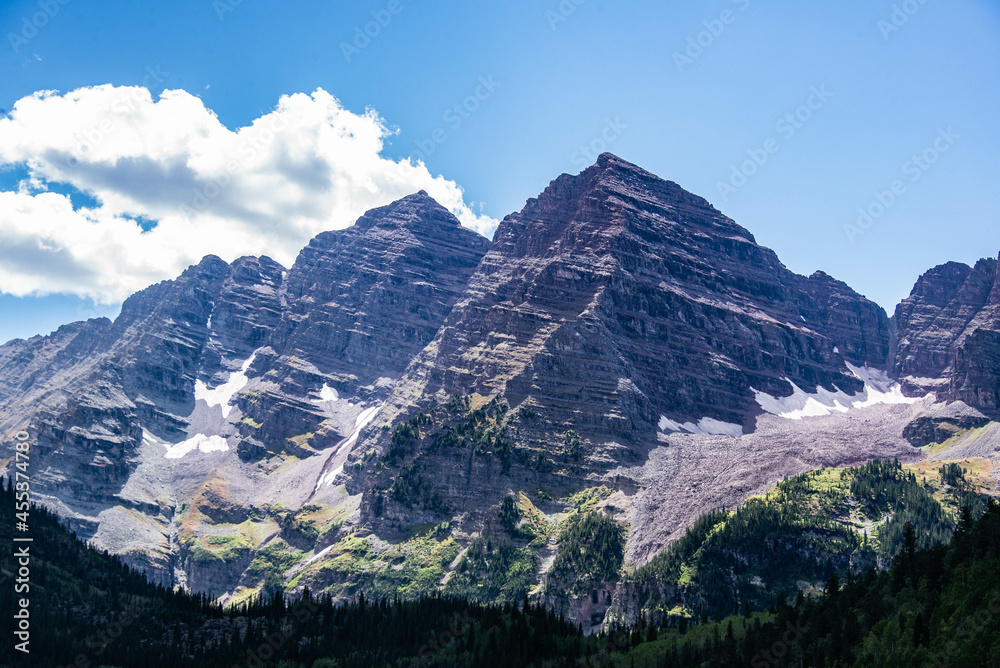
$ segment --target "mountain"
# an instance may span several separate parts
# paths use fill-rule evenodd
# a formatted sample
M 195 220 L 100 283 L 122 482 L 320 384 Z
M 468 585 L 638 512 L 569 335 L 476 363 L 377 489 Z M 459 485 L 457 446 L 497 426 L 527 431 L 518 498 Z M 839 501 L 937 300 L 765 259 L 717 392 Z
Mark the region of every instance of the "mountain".
M 1000 260 L 982 259 L 973 266 L 952 262 L 933 268 L 918 279 L 909 296 L 897 307 L 894 318 L 896 332 L 893 371 L 911 393 L 935 391 L 944 399 L 963 402 L 994 417 L 1000 416 L 1000 278 Z
M 787 270 L 770 250 L 757 245 L 752 235 L 713 208 L 707 201 L 607 153 L 592 167 L 577 176 L 563 175 L 518 213 L 504 219 L 460 303 L 410 375 L 429 392 L 503 394 L 516 406 L 529 397 L 564 422 L 584 411 L 593 415 L 595 431 L 628 437 L 659 420 L 727 422 L 750 427 L 758 408 L 751 388 L 779 395 L 790 391 L 787 379 L 808 391 L 835 384 L 845 390 L 860 390 L 862 384 L 843 363 L 883 367 L 888 357 L 889 325 L 881 308 L 820 271 L 806 279 Z
M 26 510 L 31 526 L 32 541 L 0 555 L 0 605 L 13 614 L 25 613 L 23 625 L 0 639 L 4 668 L 101 665 L 109 668 L 156 667 L 281 666 L 285 668 L 329 668 L 333 666 L 421 666 L 432 656 L 440 666 L 536 666 L 547 668 L 564 665 L 563 656 L 597 652 L 600 640 L 578 634 L 578 629 L 544 608 L 476 606 L 460 600 L 428 598 L 417 601 L 372 600 L 336 605 L 330 596 L 304 594 L 293 601 L 277 594 L 224 610 L 203 596 L 155 585 L 115 557 L 93 549 L 68 532 L 49 511 L 29 504 Z M 12 481 L 0 480 L 0 538 L 13 539 L 15 497 Z M 13 583 L 13 574 L 25 565 L 18 553 L 28 551 L 31 582 Z
M 36 491 L 79 532 L 99 545 L 150 567 L 162 580 L 185 583 L 192 567 L 183 563 L 175 520 L 191 499 L 209 494 L 215 514 L 245 519 L 270 491 L 259 483 L 270 471 L 265 456 L 294 453 L 305 457 L 322 452 L 322 467 L 335 445 L 348 441 L 360 422 L 376 410 L 415 353 L 432 338 L 488 246 L 488 240 L 461 227 L 457 219 L 422 192 L 366 214 L 352 229 L 318 235 L 288 270 L 268 258 L 241 258 L 231 265 L 209 256 L 176 279 L 153 286 L 128 298 L 114 324 L 105 319 L 65 326 L 50 336 L 9 342 L 0 348 L 0 424 L 6 434 L 25 428 L 32 434 Z M 311 469 L 297 485 L 307 497 L 316 483 Z M 204 574 L 201 586 L 231 586 L 226 580 Z M 296 503 L 288 483 L 274 493 Z M 219 499 L 218 480 L 224 480 L 226 502 Z M 231 449 L 239 457 L 220 460 Z
M 880 307 L 823 272 L 801 277 L 705 200 L 608 153 L 579 175 L 563 175 L 501 223 L 492 243 L 468 229 L 423 191 L 367 213 L 348 229 L 320 233 L 287 269 L 266 257 L 243 257 L 230 264 L 211 255 L 179 276 L 130 296 L 117 319 L 72 323 L 49 335 L 0 345 L 0 466 L 11 471 L 16 431 L 30 434 L 32 493 L 82 537 L 156 579 L 236 605 L 279 590 L 324 592 L 335 598 L 452 595 L 484 603 L 545 600 L 592 631 L 614 624 L 620 575 L 654 561 L 710 511 L 736 508 L 785 479 L 820 469 L 839 470 L 879 459 L 935 470 L 949 461 L 980 461 L 985 471 L 1000 459 L 1000 429 L 989 403 L 996 384 L 996 262 L 941 267 L 924 276 L 891 321 Z
M 372 463 L 355 476 L 348 489 L 363 491 L 362 516 L 367 522 L 403 524 L 434 520 L 433 513 L 416 519 L 410 502 L 393 503 L 392 486 L 403 468 L 441 491 L 457 513 L 498 502 L 507 488 L 579 490 L 581 478 L 596 478 L 619 465 L 641 463 L 666 434 L 673 432 L 734 435 L 753 430 L 761 393 L 778 396 L 835 388 L 850 394 L 862 392 L 864 383 L 849 365 L 884 367 L 889 353 L 889 322 L 882 309 L 824 273 L 802 278 L 786 269 L 772 251 L 757 245 L 752 235 L 698 197 L 612 155 L 605 154 L 579 176 L 561 176 L 520 212 L 505 218 L 466 291 L 431 344 L 415 359 L 378 420 L 393 424 L 424 413 L 435 423 L 449 421 L 448 396 L 461 395 L 502 400 L 513 412 L 502 422 L 512 446 L 490 466 L 474 463 L 455 468 L 456 454 L 433 448 L 436 432 L 415 445 L 398 467 Z M 355 450 L 354 460 L 390 452 L 394 433 L 376 431 Z
M 874 461 L 859 467 L 817 470 L 783 480 L 761 497 L 753 497 L 733 511 L 719 510 L 703 515 L 683 537 L 633 573 L 620 579 L 614 589 L 614 615 L 634 620 L 642 610 L 655 615 L 669 614 L 677 605 L 707 610 L 713 618 L 722 618 L 738 607 L 764 609 L 800 589 L 821 588 L 831 572 L 857 574 L 874 567 L 886 568 L 902 549 L 907 525 L 913 528 L 917 545 L 923 550 L 948 541 L 964 506 L 975 520 L 985 511 L 987 498 L 981 493 L 989 487 L 989 460 L 973 459 L 941 465 L 936 471 L 929 461 L 904 466 L 896 462 Z

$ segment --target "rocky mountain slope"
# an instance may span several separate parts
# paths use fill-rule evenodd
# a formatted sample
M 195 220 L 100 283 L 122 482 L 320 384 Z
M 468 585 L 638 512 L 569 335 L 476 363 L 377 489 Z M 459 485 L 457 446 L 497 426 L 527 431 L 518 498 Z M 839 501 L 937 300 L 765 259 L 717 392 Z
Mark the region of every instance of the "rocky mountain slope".
M 1000 260 L 982 259 L 974 267 L 952 262 L 933 268 L 919 278 L 909 296 L 897 307 L 894 318 L 896 333 L 893 355 L 893 371 L 909 393 L 936 391 L 942 399 L 962 401 L 995 417 L 1000 415 L 1000 277 Z
M 665 434 L 677 432 L 737 435 L 750 430 L 761 409 L 756 394 L 787 396 L 797 387 L 809 394 L 821 388 L 858 394 L 865 386 L 846 364 L 883 366 L 888 356 L 889 326 L 882 309 L 823 273 L 804 278 L 785 269 L 773 252 L 756 244 L 752 235 L 698 197 L 608 153 L 578 176 L 561 176 L 520 212 L 504 219 L 466 291 L 432 343 L 414 361 L 378 421 L 398 422 L 423 413 L 435 424 L 451 419 L 443 406 L 454 394 L 501 399 L 513 410 L 498 428 L 511 432 L 511 454 L 500 453 L 491 467 L 469 462 L 468 470 L 455 470 L 453 454 L 431 448 L 437 436 L 433 429 L 390 467 L 382 459 L 362 469 L 348 488 L 365 492 L 362 510 L 365 520 L 377 523 L 383 515 L 396 525 L 412 516 L 412 503 L 393 504 L 392 482 L 403 469 L 442 492 L 457 512 L 469 511 L 510 486 L 571 488 L 583 474 L 598 475 L 622 463 L 640 463 Z M 389 452 L 396 434 L 376 431 L 356 452 L 356 460 Z
M 164 581 L 238 602 L 261 591 L 309 588 L 347 598 L 366 592 L 415 596 L 439 590 L 483 601 L 547 596 L 548 583 L 582 567 L 594 582 L 649 561 L 683 535 L 708 509 L 733 508 L 788 476 L 879 459 L 1000 461 L 1000 430 L 995 422 L 997 262 L 939 267 L 923 277 L 891 322 L 882 309 L 827 274 L 795 275 L 742 228 L 702 199 L 608 153 L 578 176 L 563 175 L 501 224 L 492 243 L 467 229 L 423 192 L 369 212 L 348 229 L 320 234 L 287 270 L 264 256 L 228 263 L 210 256 L 178 277 L 131 296 L 118 319 L 69 324 L 51 335 L 0 345 L 0 465 L 10 467 L 13 433 L 24 428 L 32 438 L 33 491 L 83 536 Z M 615 594 L 612 584 L 556 595 L 578 619 L 603 624 Z M 564 536 L 604 535 L 621 559 L 592 562 L 561 553 Z M 596 510 L 614 522 L 579 518 Z
M 185 581 L 191 568 L 176 565 L 181 546 L 174 520 L 191 499 L 207 493 L 212 514 L 248 519 L 268 488 L 258 482 L 273 469 L 267 458 L 276 454 L 325 455 L 304 485 L 310 493 L 323 463 L 380 405 L 412 356 L 432 338 L 488 246 L 488 240 L 461 227 L 457 219 L 422 192 L 368 214 L 349 230 L 324 233 L 312 241 L 289 271 L 266 257 L 240 259 L 231 265 L 210 256 L 175 280 L 153 286 L 128 298 L 114 324 L 104 319 L 68 325 L 50 336 L 9 342 L 0 348 L 0 425 L 6 435 L 25 428 L 34 438 L 35 490 L 85 536 L 93 537 L 99 545 L 152 565 L 162 578 Z M 244 500 L 234 503 L 220 497 L 216 482 L 221 480 L 229 492 Z

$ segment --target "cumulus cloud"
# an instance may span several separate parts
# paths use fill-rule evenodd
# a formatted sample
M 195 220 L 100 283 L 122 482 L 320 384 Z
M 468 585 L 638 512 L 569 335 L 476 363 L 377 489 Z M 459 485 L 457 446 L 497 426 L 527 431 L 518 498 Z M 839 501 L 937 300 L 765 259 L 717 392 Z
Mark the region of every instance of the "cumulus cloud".
M 242 128 L 230 130 L 196 97 L 182 90 L 166 90 L 155 99 L 146 88 L 105 86 L 83 88 L 64 94 L 44 90 L 19 100 L 8 115 L 0 117 L 0 165 L 26 166 L 29 174 L 16 192 L 0 192 L 0 291 L 20 296 L 65 293 L 112 303 L 155 281 L 173 277 L 211 252 L 230 261 L 242 255 L 266 254 L 288 266 L 310 238 L 321 231 L 348 227 L 365 211 L 423 189 L 456 215 L 464 225 L 489 236 L 498 221 L 472 211 L 457 183 L 431 174 L 423 163 L 382 158 L 383 142 L 391 133 L 375 111 L 355 115 L 324 90 L 281 97 L 275 109 Z M 66 184 L 94 198 L 96 206 L 74 206 L 68 196 L 45 190 L 53 183 Z

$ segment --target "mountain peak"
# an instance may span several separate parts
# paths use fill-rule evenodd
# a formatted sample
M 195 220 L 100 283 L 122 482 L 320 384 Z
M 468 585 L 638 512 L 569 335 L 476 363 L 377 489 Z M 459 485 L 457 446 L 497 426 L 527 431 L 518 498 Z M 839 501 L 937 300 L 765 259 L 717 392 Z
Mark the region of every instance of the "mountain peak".
M 603 168 L 612 167 L 622 168 L 629 170 L 646 172 L 637 165 L 626 160 L 610 152 L 604 152 L 598 156 L 594 166 Z
M 606 152 L 601 154 L 593 165 L 582 172 L 579 177 L 596 177 L 598 182 L 617 181 L 625 179 L 637 179 L 641 182 L 654 182 L 669 183 L 679 188 L 676 184 L 665 180 L 638 166 L 610 152 Z
M 601 153 L 594 164 L 575 177 L 567 175 L 563 176 L 572 180 L 576 187 L 581 187 L 585 190 L 615 195 L 639 202 L 643 202 L 656 206 L 665 206 L 689 212 L 698 211 L 700 218 L 703 214 L 713 218 L 725 219 L 706 199 L 688 191 L 675 182 L 664 179 L 610 152 Z M 749 234 L 746 230 L 739 228 L 740 235 Z
M 663 226 L 679 226 L 692 232 L 725 238 L 737 238 L 756 244 L 753 235 L 717 210 L 705 199 L 686 190 L 675 182 L 666 180 L 610 152 L 604 152 L 598 157 L 595 163 L 576 175 L 563 174 L 551 182 L 540 195 L 527 201 L 523 210 L 505 220 L 560 221 L 568 224 L 567 211 L 575 211 L 571 228 L 581 224 L 604 229 L 626 227 L 634 233 L 644 237 L 663 233 Z M 502 223 L 494 236 L 494 243 L 512 234 L 521 237 L 518 226 Z M 561 227 L 557 225 L 548 229 L 544 234 L 561 234 Z
M 369 210 L 356 221 L 355 228 L 361 232 L 366 232 L 374 228 L 407 228 L 412 229 L 421 228 L 425 229 L 438 228 L 457 228 L 461 226 L 460 221 L 449 211 L 440 204 L 423 189 L 416 193 L 406 196 L 387 205 Z

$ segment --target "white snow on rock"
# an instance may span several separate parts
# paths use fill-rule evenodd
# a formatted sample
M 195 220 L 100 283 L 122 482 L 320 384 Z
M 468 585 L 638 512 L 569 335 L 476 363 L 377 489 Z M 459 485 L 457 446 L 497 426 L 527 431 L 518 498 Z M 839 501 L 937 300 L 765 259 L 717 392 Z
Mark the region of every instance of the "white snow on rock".
M 242 365 L 240 370 L 232 373 L 227 381 L 213 389 L 209 389 L 206 383 L 196 379 L 195 388 L 195 399 L 205 401 L 209 407 L 216 406 L 221 406 L 224 419 L 228 417 L 232 408 L 230 404 L 235 395 L 246 386 L 249 380 L 246 374 L 256 357 L 256 350 Z
M 214 452 L 228 451 L 229 447 L 225 438 L 217 435 L 207 436 L 203 434 L 197 434 L 193 437 L 175 445 L 163 444 L 167 447 L 167 451 L 164 455 L 166 459 L 179 459 L 191 452 L 198 450 L 205 453 Z
M 355 427 L 355 431 L 351 436 L 356 440 L 359 433 L 362 428 L 372 421 L 375 415 L 382 406 L 381 403 L 380 405 L 371 407 L 362 412 L 356 419 Z
M 357 440 L 362 429 L 369 424 L 382 406 L 382 404 L 366 409 L 360 413 L 356 419 L 354 431 L 337 446 L 331 461 L 345 451 L 353 447 Z M 320 476 L 315 489 L 318 490 L 322 484 L 331 485 L 336 477 L 344 470 L 342 464 L 331 471 Z
M 685 432 L 693 434 L 710 435 L 723 435 L 737 438 L 743 435 L 743 430 L 741 425 L 730 423 L 707 417 L 701 418 L 698 423 L 689 422 L 679 423 L 669 419 L 661 415 L 658 425 L 661 432 Z
M 318 404 L 328 402 L 334 402 L 339 400 L 339 395 L 336 389 L 330 387 L 325 382 L 320 391 L 320 399 L 312 399 L 312 403 L 316 403 Z
M 812 394 L 805 392 L 789 379 L 784 379 L 791 385 L 793 392 L 790 396 L 779 398 L 754 390 L 757 403 L 767 412 L 786 419 L 799 420 L 804 418 L 828 415 L 834 412 L 841 412 L 883 404 L 910 404 L 918 402 L 921 398 L 908 398 L 903 395 L 899 384 L 891 380 L 885 371 L 863 367 L 858 367 L 846 363 L 851 373 L 865 384 L 864 390 L 856 394 L 850 395 L 838 389 L 830 390 L 820 387 Z
M 845 362 L 851 373 L 865 384 L 861 392 L 851 395 L 836 388 L 832 391 L 819 386 L 813 394 L 806 392 L 789 379 L 785 379 L 791 386 L 793 391 L 790 396 L 779 398 L 753 389 L 756 401 L 765 412 L 784 418 L 794 420 L 829 415 L 835 412 L 845 413 L 851 410 L 886 404 L 912 404 L 923 400 L 923 398 L 910 398 L 903 395 L 899 384 L 888 377 L 886 371 L 866 367 L 858 367 Z M 679 432 L 702 435 L 723 435 L 738 438 L 744 434 L 741 426 L 706 417 L 696 422 L 678 422 L 661 415 L 658 425 L 660 433 Z
M 332 484 L 335 477 L 343 471 L 343 465 L 341 465 L 320 477 L 315 487 L 314 491 L 318 490 L 324 483 L 328 486 Z
M 304 562 L 302 566 L 308 566 L 308 565 L 325 556 L 334 546 L 330 545 L 323 549 L 318 553 L 317 553 Z

